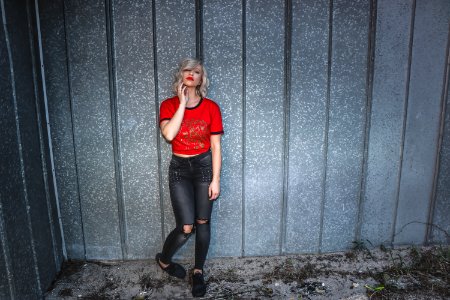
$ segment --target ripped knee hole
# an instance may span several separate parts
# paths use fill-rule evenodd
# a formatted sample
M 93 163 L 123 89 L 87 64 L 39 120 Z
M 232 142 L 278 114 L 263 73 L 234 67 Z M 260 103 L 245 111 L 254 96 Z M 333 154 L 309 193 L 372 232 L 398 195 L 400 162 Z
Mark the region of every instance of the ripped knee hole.
M 193 224 L 187 224 L 183 226 L 183 233 L 186 234 L 191 234 L 193 230 Z

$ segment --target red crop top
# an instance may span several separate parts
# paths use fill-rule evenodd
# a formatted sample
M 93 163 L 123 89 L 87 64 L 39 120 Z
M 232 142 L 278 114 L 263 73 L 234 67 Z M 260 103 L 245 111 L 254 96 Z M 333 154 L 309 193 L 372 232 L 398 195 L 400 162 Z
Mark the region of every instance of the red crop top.
M 179 132 L 172 141 L 172 152 L 178 154 L 193 155 L 200 154 L 210 149 L 210 136 L 216 134 L 224 134 L 221 114 L 219 106 L 213 101 L 203 97 L 197 105 L 197 106 L 190 108 L 186 107 L 186 108 Z M 170 120 L 178 109 L 179 105 L 179 98 L 177 96 L 165 100 L 161 103 L 160 110 L 160 123 L 165 120 Z

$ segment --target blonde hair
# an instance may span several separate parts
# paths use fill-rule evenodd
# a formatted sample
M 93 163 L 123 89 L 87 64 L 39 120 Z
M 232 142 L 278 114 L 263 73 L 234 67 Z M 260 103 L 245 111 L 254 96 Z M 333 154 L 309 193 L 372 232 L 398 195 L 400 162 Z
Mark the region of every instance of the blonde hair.
M 206 97 L 207 93 L 207 89 L 209 85 L 209 81 L 207 77 L 207 72 L 202 62 L 199 59 L 187 58 L 182 60 L 177 71 L 174 75 L 174 78 L 172 86 L 172 90 L 176 96 L 177 94 L 177 90 L 179 85 L 182 81 L 182 72 L 187 69 L 190 70 L 200 65 L 202 69 L 202 76 L 200 85 L 196 87 L 196 93 L 202 97 Z

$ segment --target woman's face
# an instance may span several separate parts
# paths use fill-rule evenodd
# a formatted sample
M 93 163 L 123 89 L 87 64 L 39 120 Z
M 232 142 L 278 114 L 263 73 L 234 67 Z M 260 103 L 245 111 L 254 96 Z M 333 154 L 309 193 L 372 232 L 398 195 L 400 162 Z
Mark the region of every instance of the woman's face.
M 182 72 L 182 80 L 183 84 L 189 87 L 196 87 L 201 84 L 201 80 L 203 73 L 202 67 L 198 64 L 197 66 L 191 69 L 185 68 Z

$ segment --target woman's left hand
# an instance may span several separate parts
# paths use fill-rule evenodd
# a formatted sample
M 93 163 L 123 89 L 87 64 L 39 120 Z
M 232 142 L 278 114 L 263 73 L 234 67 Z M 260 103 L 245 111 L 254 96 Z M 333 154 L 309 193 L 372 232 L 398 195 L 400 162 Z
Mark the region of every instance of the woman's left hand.
M 220 193 L 220 182 L 216 180 L 214 180 L 210 183 L 209 188 L 209 200 L 216 200 Z

